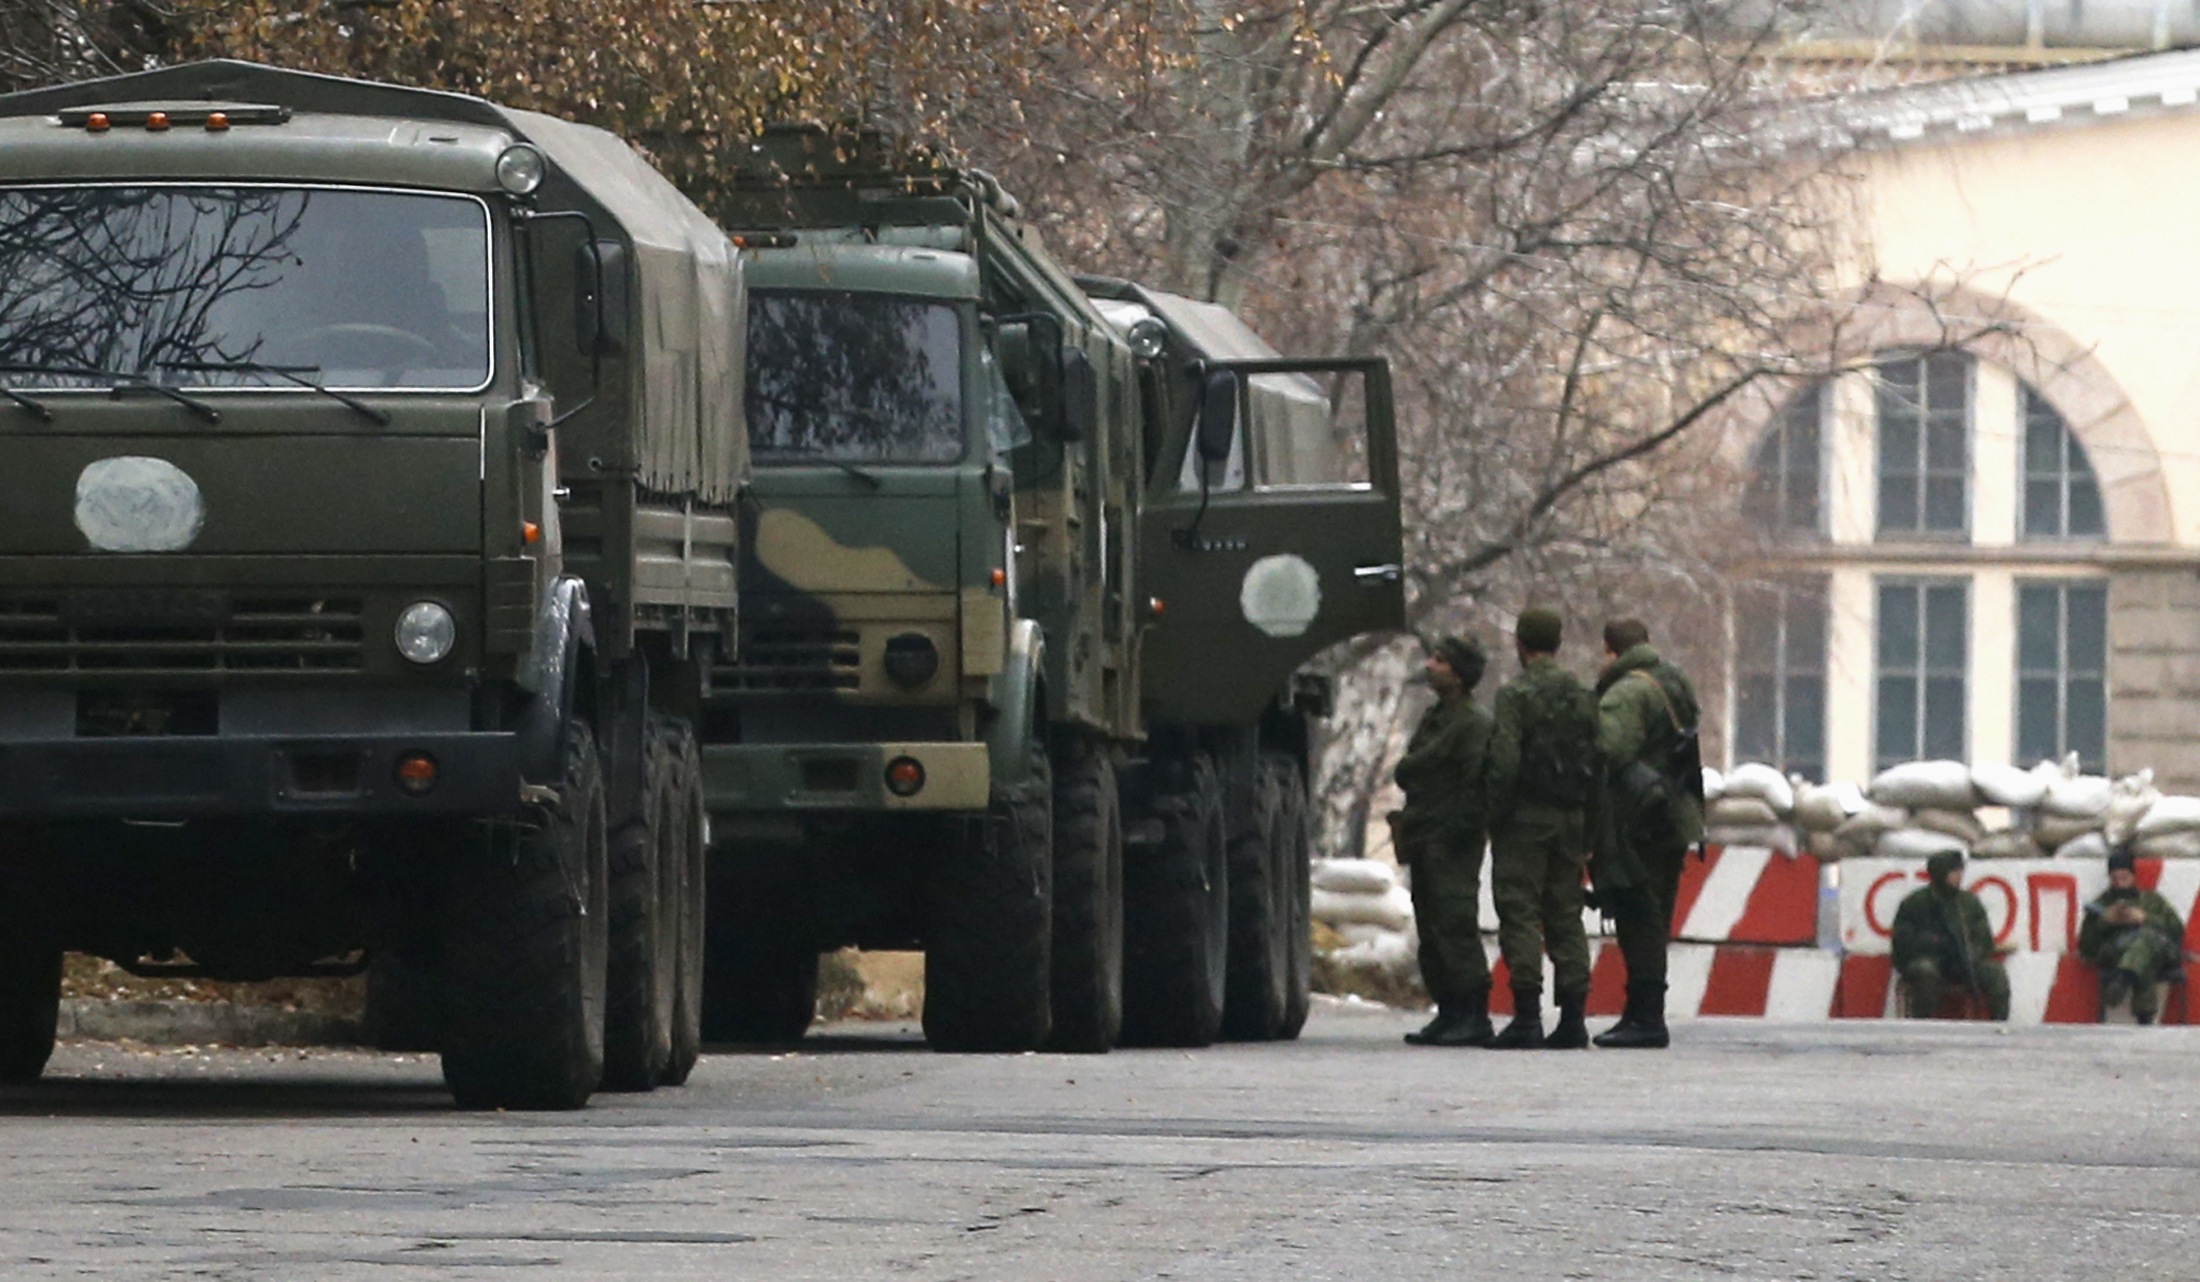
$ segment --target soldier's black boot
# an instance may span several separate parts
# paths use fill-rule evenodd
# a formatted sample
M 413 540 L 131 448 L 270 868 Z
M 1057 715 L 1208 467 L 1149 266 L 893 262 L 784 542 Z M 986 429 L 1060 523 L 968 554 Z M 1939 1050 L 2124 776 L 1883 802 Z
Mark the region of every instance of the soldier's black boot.
M 1436 1017 L 1419 1029 L 1404 1035 L 1404 1042 L 1413 1045 L 1444 1045 L 1442 1039 L 1452 1034 L 1462 1021 L 1463 1013 L 1456 1002 L 1439 1002 Z
M 1544 1043 L 1547 1049 L 1586 1049 L 1591 1044 L 1584 1021 L 1586 993 L 1562 993 L 1557 996 L 1558 1021 Z
M 1627 999 L 1627 1013 L 1617 1025 L 1594 1039 L 1595 1046 L 1614 1049 L 1663 1049 L 1669 1046 L 1670 1038 L 1664 1017 L 1665 986 L 1661 984 L 1629 985 Z
M 1453 1002 L 1440 1003 L 1437 1017 L 1421 1029 L 1405 1035 L 1405 1041 L 1414 1045 L 1450 1047 L 1469 1046 L 1487 1046 L 1492 1038 L 1492 1031 L 1487 1012 L 1488 994 L 1486 989 Z
M 1541 1049 L 1545 1043 L 1541 1017 L 1542 997 L 1540 989 L 1514 989 L 1515 1014 L 1506 1027 L 1496 1035 L 1490 1044 L 1493 1049 Z

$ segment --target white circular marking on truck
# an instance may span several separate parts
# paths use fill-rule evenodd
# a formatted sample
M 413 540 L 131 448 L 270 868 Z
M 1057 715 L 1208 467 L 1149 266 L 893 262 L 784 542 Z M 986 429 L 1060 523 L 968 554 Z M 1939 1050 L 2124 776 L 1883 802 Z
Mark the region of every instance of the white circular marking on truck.
M 77 526 L 95 550 L 131 553 L 177 551 L 190 546 L 202 529 L 206 512 L 200 489 L 189 475 L 168 460 L 139 456 L 121 456 L 98 460 L 83 468 L 76 485 L 74 514 Z
M 1321 593 L 1318 571 L 1306 560 L 1292 553 L 1263 557 L 1248 568 L 1242 584 L 1240 602 L 1244 617 L 1267 636 L 1278 637 L 1303 636 L 1320 611 Z

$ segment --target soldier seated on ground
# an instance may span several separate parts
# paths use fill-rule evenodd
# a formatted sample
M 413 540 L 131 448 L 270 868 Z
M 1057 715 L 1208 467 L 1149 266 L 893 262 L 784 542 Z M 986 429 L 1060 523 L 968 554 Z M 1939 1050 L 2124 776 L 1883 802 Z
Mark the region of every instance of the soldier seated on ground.
M 2119 850 L 2108 858 L 2110 888 L 2088 905 L 2077 945 L 2082 958 L 2100 969 L 2102 1014 L 2128 996 L 2134 1020 L 2143 1025 L 2153 1023 L 2160 1010 L 2162 983 L 2183 966 L 2185 925 L 2171 904 L 2160 894 L 2139 887 L 2134 858 L 2128 850 Z
M 1907 1014 L 1914 1018 L 1935 1018 L 1950 991 L 1967 992 L 1983 1003 L 1991 1020 L 2005 1021 L 2009 1016 L 2010 988 L 2006 971 L 1994 955 L 1994 940 L 1983 903 L 1961 885 L 1965 857 L 1954 851 L 1934 854 L 1927 862 L 1928 885 L 1911 893 L 1900 903 L 1892 928 L 1893 965 L 1904 987 Z

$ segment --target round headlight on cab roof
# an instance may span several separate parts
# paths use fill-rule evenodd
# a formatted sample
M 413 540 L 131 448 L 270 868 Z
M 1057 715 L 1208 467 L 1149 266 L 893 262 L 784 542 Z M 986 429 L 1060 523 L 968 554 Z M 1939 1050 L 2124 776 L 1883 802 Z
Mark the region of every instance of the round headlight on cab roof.
M 422 601 L 411 604 L 401 612 L 394 629 L 394 645 L 405 659 L 424 666 L 439 662 L 451 653 L 456 641 L 456 621 L 447 608 L 436 602 Z
M 547 175 L 547 160 L 541 151 L 530 144 L 520 143 L 506 148 L 497 159 L 495 170 L 499 186 L 508 193 L 517 196 L 531 195 L 540 188 Z

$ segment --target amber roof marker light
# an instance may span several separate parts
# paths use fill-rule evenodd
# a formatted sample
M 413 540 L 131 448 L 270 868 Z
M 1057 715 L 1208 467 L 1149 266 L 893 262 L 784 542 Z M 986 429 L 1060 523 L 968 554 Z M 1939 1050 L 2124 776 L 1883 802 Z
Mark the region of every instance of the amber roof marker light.
M 98 133 L 107 132 L 111 127 L 111 120 L 104 112 L 93 112 L 85 119 L 85 126 L 88 132 Z
M 162 111 L 152 111 L 145 117 L 145 128 L 150 132 L 161 132 L 169 129 L 171 123 L 168 114 Z
M 213 111 L 208 114 L 204 123 L 204 128 L 209 132 L 223 132 L 228 130 L 231 126 L 228 115 L 221 111 Z

